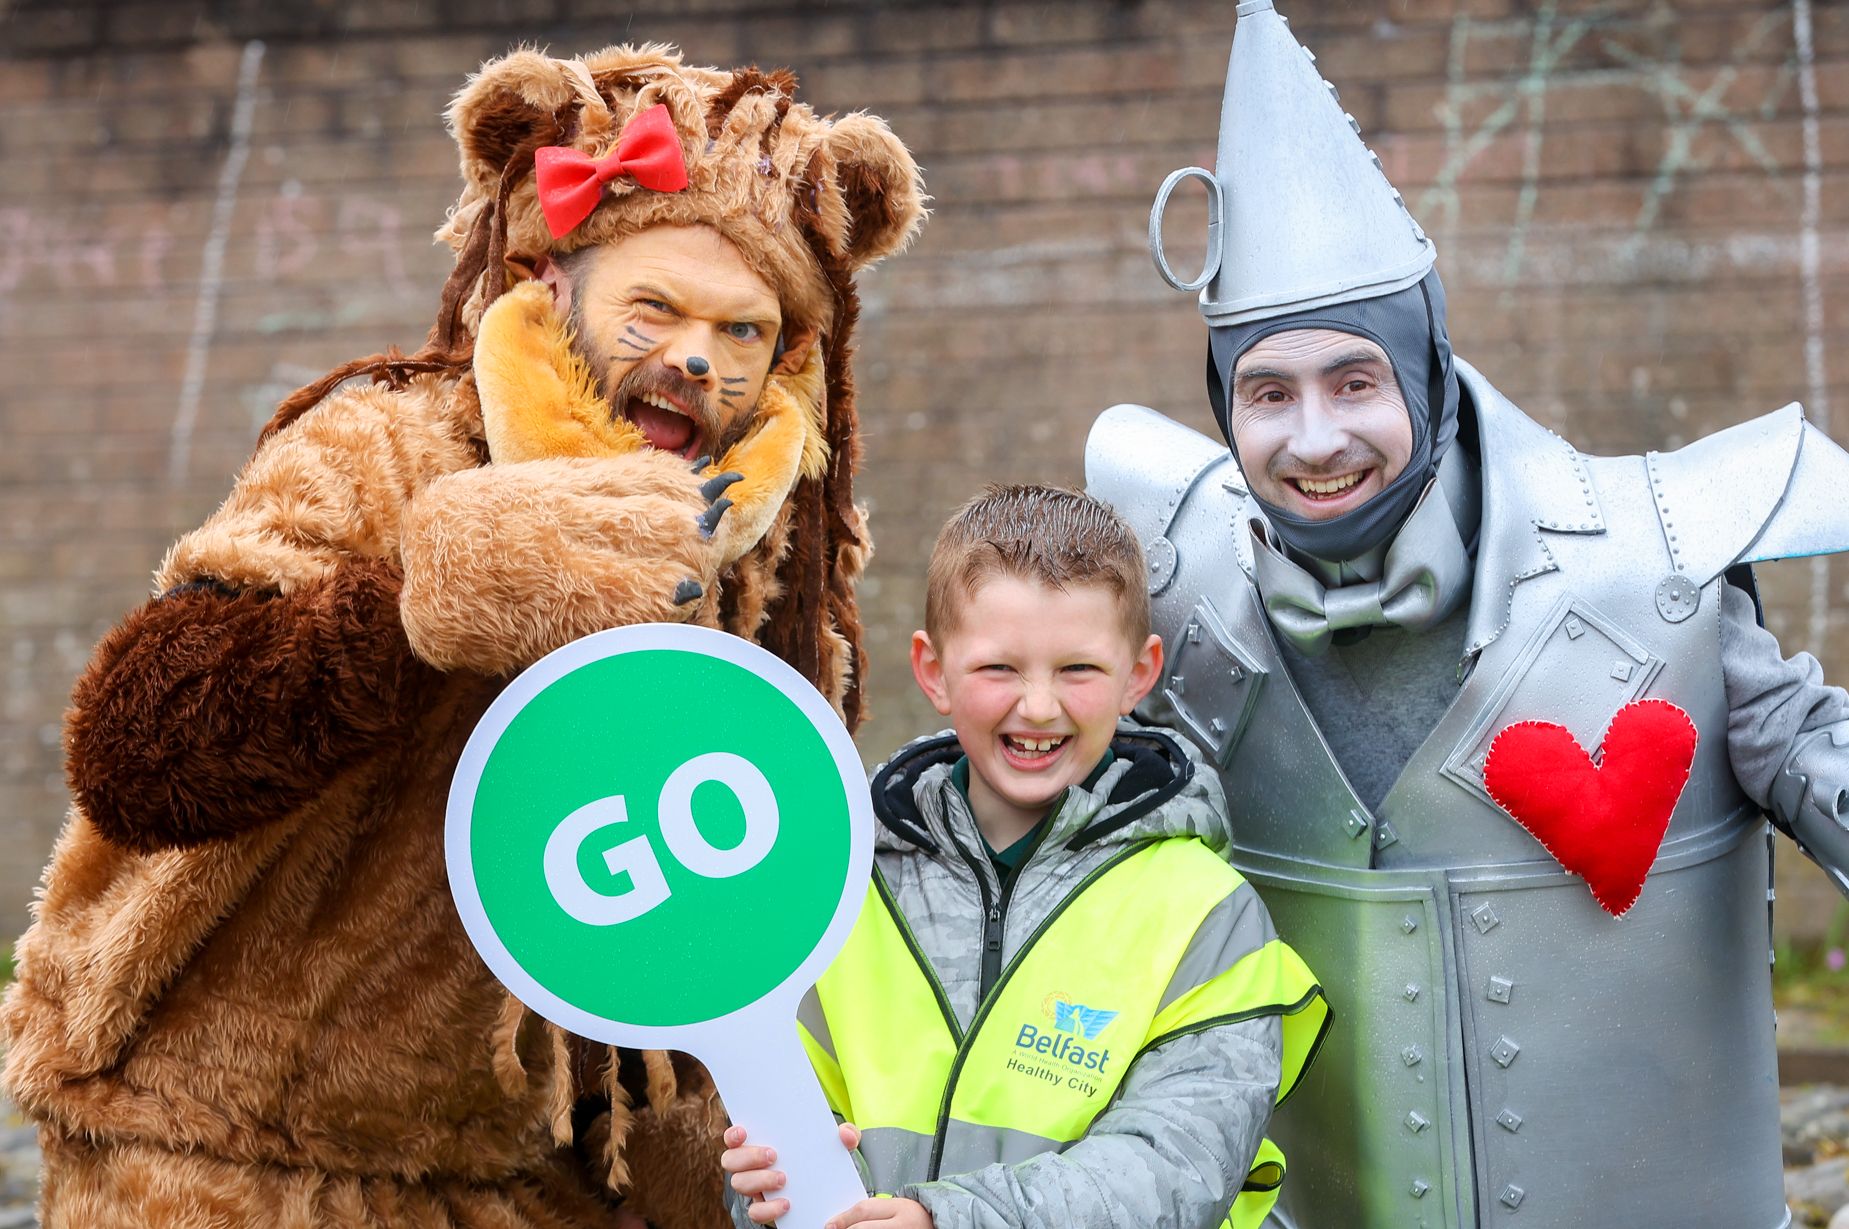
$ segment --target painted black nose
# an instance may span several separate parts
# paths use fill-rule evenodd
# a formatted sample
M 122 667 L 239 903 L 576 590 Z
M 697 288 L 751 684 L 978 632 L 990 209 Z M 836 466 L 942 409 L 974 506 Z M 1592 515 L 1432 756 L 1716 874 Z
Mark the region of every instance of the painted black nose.
M 705 376 L 710 370 L 710 362 L 702 356 L 690 356 L 686 362 L 686 369 L 691 376 Z

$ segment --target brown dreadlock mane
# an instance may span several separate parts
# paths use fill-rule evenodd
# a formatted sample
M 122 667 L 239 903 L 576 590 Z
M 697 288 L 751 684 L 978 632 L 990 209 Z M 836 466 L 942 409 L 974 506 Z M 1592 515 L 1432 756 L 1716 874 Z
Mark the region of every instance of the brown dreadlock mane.
M 841 706 L 846 726 L 853 732 L 866 717 L 862 687 L 865 664 L 862 627 L 850 578 L 857 572 L 850 556 L 865 554 L 869 545 L 853 501 L 853 479 L 861 459 L 851 362 L 859 305 L 849 255 L 836 256 L 819 234 L 813 209 L 805 208 L 798 213 L 808 245 L 834 293 L 834 323 L 823 343 L 826 408 L 824 435 L 829 451 L 828 468 L 820 479 L 802 479 L 791 494 L 790 542 L 775 572 L 775 595 L 767 605 L 759 640 L 819 688 L 824 685 L 829 627 L 846 641 L 850 651 Z M 708 115 L 709 134 L 718 135 L 732 109 L 750 93 L 775 94 L 778 124 L 788 111 L 799 84 L 787 68 L 764 72 L 754 66 L 737 71 L 728 86 L 715 98 Z M 767 149 L 777 125 L 771 125 L 763 138 Z
M 830 625 L 849 645 L 848 676 L 842 698 L 842 711 L 850 732 L 866 717 L 862 691 L 865 663 L 857 599 L 850 580 L 858 572 L 847 557 L 867 552 L 868 545 L 853 498 L 853 480 L 859 464 L 860 450 L 851 366 L 852 332 L 860 304 L 847 269 L 823 255 L 822 262 L 836 295 L 836 329 L 827 340 L 824 363 L 826 405 L 825 438 L 829 448 L 828 468 L 820 479 L 804 479 L 793 492 L 792 544 L 777 575 L 782 588 L 768 608 L 761 642 L 811 679 L 818 678 L 824 666 L 824 635 Z
M 415 375 L 437 372 L 459 375 L 472 369 L 474 337 L 463 321 L 464 310 L 479 281 L 482 285 L 482 311 L 507 289 L 506 276 L 485 276 L 489 270 L 503 271 L 507 244 L 507 200 L 514 187 L 533 171 L 536 150 L 565 138 L 566 128 L 555 114 L 549 130 L 528 138 L 512 153 L 500 177 L 495 201 L 479 214 L 443 288 L 438 313 L 421 349 L 406 357 L 395 347 L 343 364 L 284 399 L 257 438 L 257 448 L 315 406 L 345 381 L 364 375 L 399 392 Z

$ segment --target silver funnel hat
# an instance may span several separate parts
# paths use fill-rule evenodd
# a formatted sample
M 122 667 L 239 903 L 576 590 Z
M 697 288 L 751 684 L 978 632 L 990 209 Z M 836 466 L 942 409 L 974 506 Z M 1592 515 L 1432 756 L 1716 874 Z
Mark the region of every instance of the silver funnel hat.
M 1358 124 L 1341 109 L 1333 86 L 1321 78 L 1310 52 L 1297 42 L 1270 0 L 1246 0 L 1239 4 L 1222 110 L 1216 172 L 1192 166 L 1175 172 L 1162 184 L 1150 218 L 1150 245 L 1161 275 L 1177 289 L 1200 292 L 1200 308 L 1209 326 L 1226 325 L 1391 294 L 1417 284 L 1433 266 L 1437 252 L 1358 135 Z M 1210 195 L 1207 263 L 1196 280 L 1183 283 L 1170 269 L 1163 249 L 1162 218 L 1170 193 L 1187 178 L 1201 180 Z
M 1387 542 L 1415 505 L 1457 433 L 1459 394 L 1445 323 L 1443 289 L 1435 269 L 1436 250 L 1357 133 L 1359 128 L 1269 0 L 1240 2 L 1222 110 L 1217 174 L 1194 166 L 1172 173 L 1160 188 L 1150 218 L 1150 245 L 1160 274 L 1179 289 L 1196 291 L 1212 338 L 1206 378 L 1217 421 L 1236 452 L 1226 407 L 1234 365 L 1247 348 L 1268 335 L 1294 329 L 1332 329 L 1371 339 L 1386 351 L 1412 420 L 1413 452 L 1405 469 L 1366 505 L 1328 520 L 1311 521 L 1258 499 L 1280 537 L 1302 554 L 1329 561 L 1354 561 Z M 1201 180 L 1210 198 L 1206 265 L 1194 282 L 1183 283 L 1172 273 L 1163 250 L 1162 218 L 1171 192 L 1188 178 Z

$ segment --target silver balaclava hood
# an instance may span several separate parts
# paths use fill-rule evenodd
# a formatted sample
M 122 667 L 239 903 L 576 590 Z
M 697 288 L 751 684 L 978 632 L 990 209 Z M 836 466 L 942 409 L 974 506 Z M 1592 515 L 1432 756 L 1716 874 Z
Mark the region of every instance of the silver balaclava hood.
M 1328 328 L 1368 338 L 1388 354 L 1411 418 L 1413 452 L 1406 468 L 1385 490 L 1360 508 L 1325 521 L 1307 520 L 1260 501 L 1278 534 L 1292 547 L 1314 558 L 1343 562 L 1365 554 L 1390 538 L 1416 503 L 1456 434 L 1458 386 L 1445 325 L 1443 288 L 1434 269 L 1436 250 L 1360 138 L 1356 121 L 1342 111 L 1335 92 L 1269 0 L 1240 2 L 1222 110 L 1216 173 L 1193 166 L 1173 173 L 1161 188 L 1150 216 L 1151 249 L 1162 277 L 1180 289 L 1200 292 L 1200 309 L 1211 330 L 1207 388 L 1222 430 L 1231 445 L 1226 408 L 1230 375 L 1238 357 L 1264 337 L 1293 328 Z M 1208 191 L 1209 225 L 1206 266 L 1192 282 L 1180 282 L 1167 265 L 1160 226 L 1170 193 L 1186 179 L 1199 180 Z
M 1264 338 L 1294 329 L 1328 329 L 1362 337 L 1379 345 L 1389 359 L 1411 421 L 1412 448 L 1405 468 L 1378 494 L 1359 507 L 1336 517 L 1319 520 L 1298 516 L 1253 495 L 1277 533 L 1289 546 L 1314 558 L 1342 562 L 1358 558 L 1388 540 L 1410 514 L 1457 434 L 1459 387 L 1445 325 L 1443 286 L 1435 269 L 1416 285 L 1379 297 L 1313 308 L 1285 316 L 1211 328 L 1207 379 L 1209 395 L 1217 423 L 1237 459 L 1229 418 L 1233 370 L 1240 356 Z

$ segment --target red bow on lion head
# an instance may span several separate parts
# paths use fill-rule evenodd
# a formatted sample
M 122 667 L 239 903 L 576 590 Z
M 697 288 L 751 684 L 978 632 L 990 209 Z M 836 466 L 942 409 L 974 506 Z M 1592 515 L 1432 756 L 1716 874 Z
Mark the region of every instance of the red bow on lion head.
M 539 202 L 553 238 L 562 238 L 590 215 L 600 200 L 605 183 L 626 175 L 644 187 L 661 192 L 678 192 L 686 188 L 689 181 L 677 132 L 666 105 L 659 103 L 637 114 L 628 124 L 614 151 L 599 160 L 567 147 L 549 146 L 538 149 L 535 156 L 535 175 Z

